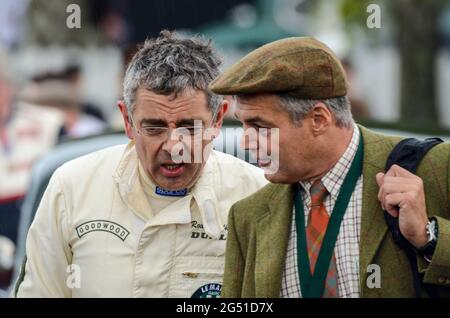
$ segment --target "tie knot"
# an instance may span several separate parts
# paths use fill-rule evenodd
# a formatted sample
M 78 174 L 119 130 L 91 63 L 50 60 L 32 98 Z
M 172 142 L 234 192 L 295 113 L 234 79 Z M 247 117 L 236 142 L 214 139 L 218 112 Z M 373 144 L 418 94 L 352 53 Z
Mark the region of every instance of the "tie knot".
M 324 201 L 328 193 L 328 191 L 320 180 L 316 180 L 311 186 L 310 190 L 311 198 L 311 205 L 314 206 L 323 204 Z

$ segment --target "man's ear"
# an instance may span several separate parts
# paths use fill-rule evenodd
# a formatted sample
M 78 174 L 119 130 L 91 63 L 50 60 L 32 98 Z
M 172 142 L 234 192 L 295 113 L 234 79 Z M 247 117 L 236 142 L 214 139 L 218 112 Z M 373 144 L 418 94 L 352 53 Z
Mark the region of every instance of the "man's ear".
M 312 126 L 314 133 L 319 135 L 325 132 L 332 124 L 333 120 L 333 116 L 331 112 L 325 104 L 321 102 L 320 102 L 313 106 L 313 107 L 310 113 L 310 116 L 312 120 Z
M 225 115 L 229 107 L 229 101 L 225 99 L 224 99 L 218 109 L 217 114 L 215 120 L 215 127 L 219 128 L 219 130 L 222 126 Z
M 224 118 L 229 106 L 229 101 L 225 99 L 224 99 L 218 109 L 217 112 L 215 120 L 215 123 L 213 124 L 214 130 L 214 137 L 216 137 L 220 134 L 220 130 L 223 124 L 223 122 Z
M 131 120 L 128 114 L 128 111 L 124 101 L 120 100 L 117 104 L 119 109 L 122 114 L 122 115 L 124 122 L 125 131 L 128 138 L 132 140 L 134 139 L 134 136 L 131 124 Z

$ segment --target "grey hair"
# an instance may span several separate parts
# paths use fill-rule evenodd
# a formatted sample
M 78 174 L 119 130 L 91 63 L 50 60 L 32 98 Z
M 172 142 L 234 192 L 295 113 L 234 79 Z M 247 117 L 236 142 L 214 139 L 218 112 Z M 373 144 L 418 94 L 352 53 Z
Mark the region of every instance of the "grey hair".
M 321 100 L 301 99 L 285 94 L 279 94 L 280 102 L 280 107 L 287 111 L 294 122 L 300 122 L 312 109 L 317 103 L 321 102 L 325 104 L 332 113 L 335 118 L 337 126 L 341 128 L 350 128 L 353 124 L 353 120 L 350 102 L 347 96 L 333 98 Z
M 161 95 L 173 95 L 173 98 L 187 90 L 191 89 L 205 91 L 209 108 L 215 115 L 222 101 L 222 97 L 208 90 L 209 83 L 219 75 L 219 68 L 221 60 L 212 46 L 211 41 L 206 42 L 202 37 L 196 36 L 189 39 L 182 39 L 174 33 L 164 30 L 156 39 L 147 39 L 134 56 L 128 66 L 125 75 L 123 86 L 123 95 L 125 104 L 129 113 L 133 113 L 135 106 L 136 93 L 139 88 L 144 88 Z

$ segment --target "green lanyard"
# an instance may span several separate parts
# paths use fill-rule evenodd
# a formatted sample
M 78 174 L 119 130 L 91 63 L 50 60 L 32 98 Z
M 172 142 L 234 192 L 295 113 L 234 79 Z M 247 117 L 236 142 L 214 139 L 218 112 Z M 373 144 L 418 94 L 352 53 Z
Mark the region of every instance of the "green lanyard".
M 325 280 L 328 272 L 330 261 L 332 256 L 342 220 L 353 192 L 356 186 L 357 181 L 362 172 L 363 158 L 363 140 L 361 134 L 358 148 L 353 161 L 339 193 L 327 227 L 313 275 L 310 270 L 310 264 L 307 250 L 304 209 L 303 202 L 300 193 L 298 183 L 294 184 L 294 194 L 297 240 L 297 248 L 298 270 L 300 281 L 302 297 L 307 298 L 319 298 L 323 295 L 323 291 L 325 286 Z

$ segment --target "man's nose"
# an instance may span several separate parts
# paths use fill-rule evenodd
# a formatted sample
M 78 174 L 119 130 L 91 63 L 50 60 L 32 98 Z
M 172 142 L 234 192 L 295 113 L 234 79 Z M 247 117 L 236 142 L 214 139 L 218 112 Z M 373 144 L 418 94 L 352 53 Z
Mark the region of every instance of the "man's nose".
M 164 141 L 163 142 L 163 150 L 171 154 L 173 152 L 177 154 L 182 155 L 183 153 L 183 136 L 179 133 L 178 133 L 176 129 L 169 129 Z

